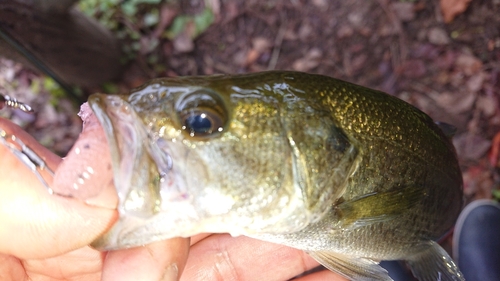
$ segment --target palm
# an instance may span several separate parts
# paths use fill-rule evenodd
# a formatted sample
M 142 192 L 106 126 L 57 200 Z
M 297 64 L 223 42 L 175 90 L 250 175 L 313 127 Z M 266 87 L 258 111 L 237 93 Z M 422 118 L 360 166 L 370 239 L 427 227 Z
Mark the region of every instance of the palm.
M 88 281 L 100 280 L 104 254 L 86 247 L 55 257 L 44 259 L 20 259 L 4 254 L 0 254 L 0 280 L 31 280 L 35 281 L 39 280 L 50 281 L 54 280 L 63 281 Z

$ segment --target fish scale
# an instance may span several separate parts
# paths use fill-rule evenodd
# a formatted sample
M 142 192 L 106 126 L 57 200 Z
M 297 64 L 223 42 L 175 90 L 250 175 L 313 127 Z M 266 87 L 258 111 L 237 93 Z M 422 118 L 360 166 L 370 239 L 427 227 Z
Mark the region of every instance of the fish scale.
M 125 96 L 92 95 L 88 101 L 99 122 L 112 125 L 104 127 L 110 147 L 122 144 L 113 151 L 115 179 L 132 174 L 130 181 L 120 181 L 115 187 L 120 197 L 120 220 L 92 245 L 100 249 L 124 248 L 178 236 L 186 237 L 205 232 L 227 232 L 233 235 L 244 235 L 305 250 L 322 265 L 353 280 L 391 280 L 378 264 L 380 260 L 406 259 L 418 280 L 435 280 L 438 275 L 444 280 L 463 280 L 461 273 L 447 253 L 434 240 L 451 228 L 462 206 L 462 179 L 454 148 L 445 126 L 436 124 L 429 116 L 407 103 L 384 93 L 325 76 L 283 71 L 253 74 L 166 78 L 155 79 Z M 155 213 L 138 218 L 125 207 L 141 205 L 141 210 L 149 210 L 148 205 L 161 206 Z M 161 159 L 171 159 L 173 164 L 169 171 L 161 170 L 164 181 L 158 181 L 153 168 L 164 166 Z M 127 195 L 132 191 L 154 199 L 140 201 Z M 155 136 L 147 141 L 132 141 L 144 136 Z M 131 162 L 135 165 L 120 165 Z

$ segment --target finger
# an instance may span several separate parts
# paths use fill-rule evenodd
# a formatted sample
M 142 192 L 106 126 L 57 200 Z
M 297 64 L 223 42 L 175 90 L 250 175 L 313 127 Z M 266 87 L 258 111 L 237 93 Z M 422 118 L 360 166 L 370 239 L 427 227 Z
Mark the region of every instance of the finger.
M 226 234 L 220 235 L 213 235 L 193 245 L 190 250 L 190 254 L 183 274 L 180 280 L 287 280 L 317 266 L 319 264 L 302 251 L 281 245 L 261 241 L 242 236 L 238 237 L 232 237 Z
M 46 259 L 39 259 L 27 260 L 22 263 L 29 280 L 43 280 L 92 281 L 101 279 L 101 275 L 104 253 L 100 252 L 89 247 L 84 247 L 63 255 Z M 15 280 L 23 280 L 21 279 L 12 279 Z
M 23 258 L 43 258 L 58 255 L 87 245 L 104 232 L 117 218 L 116 211 L 89 206 L 77 200 L 50 195 L 34 174 L 1 144 L 0 146 L 0 252 L 14 255 Z M 19 128 L 6 120 L 0 119 L 0 128 L 10 131 L 19 137 L 51 165 L 56 166 L 59 161 L 51 152 L 36 144 L 36 142 Z
M 173 281 L 178 279 L 185 265 L 189 250 L 189 239 L 185 238 L 176 238 L 152 243 L 142 247 L 137 247 L 129 249 L 113 251 L 108 253 L 105 260 L 103 271 L 102 281 L 120 280 L 123 281 L 149 280 L 154 281 Z
M 94 240 L 110 226 L 116 219 L 116 211 L 89 206 L 76 200 L 50 195 L 33 174 L 25 169 L 23 165 L 9 153 L 2 153 L 0 146 L 0 153 L 3 157 L 0 166 L 0 226 L 0 252 L 6 253 L 25 258 L 42 258 L 57 255 L 87 245 Z
M 15 124 L 4 118 L 0 118 L 0 129 L 2 129 L 9 135 L 14 135 L 20 139 L 29 147 L 40 154 L 47 165 L 50 168 L 54 171 L 62 161 L 60 157 L 54 154 L 46 148 L 40 144 L 30 135 L 21 128 Z M 0 145 L 1 148 L 6 151 L 6 148 Z
M 0 254 L 0 277 L 2 277 L 2 280 L 28 280 L 24 269 L 22 264 L 20 260 L 10 255 L 2 254 Z
M 201 233 L 196 235 L 195 235 L 190 238 L 190 244 L 191 246 L 214 234 L 210 233 Z

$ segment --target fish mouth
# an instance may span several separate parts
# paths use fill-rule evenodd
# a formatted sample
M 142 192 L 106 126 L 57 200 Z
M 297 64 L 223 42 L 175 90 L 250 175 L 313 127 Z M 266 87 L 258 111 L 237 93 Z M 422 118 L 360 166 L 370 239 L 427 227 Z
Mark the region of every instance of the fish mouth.
M 160 184 L 171 172 L 172 162 L 170 156 L 164 151 L 152 140 L 147 128 L 125 96 L 115 96 L 99 94 L 95 94 L 90 97 L 88 102 L 105 133 L 110 151 L 114 182 L 119 201 L 118 207 L 119 219 L 107 232 L 90 245 L 99 250 L 108 250 L 126 248 L 141 244 L 143 231 L 138 231 L 156 214 L 160 211 L 161 203 Z

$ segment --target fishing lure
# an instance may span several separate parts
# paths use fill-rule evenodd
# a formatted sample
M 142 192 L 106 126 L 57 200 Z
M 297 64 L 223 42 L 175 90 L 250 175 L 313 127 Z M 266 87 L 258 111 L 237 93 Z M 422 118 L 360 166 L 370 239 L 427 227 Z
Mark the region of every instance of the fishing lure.
M 54 172 L 49 168 L 44 160 L 34 151 L 29 147 L 20 139 L 14 135 L 8 133 L 0 127 L 0 143 L 8 149 L 27 167 L 36 175 L 38 179 L 47 189 L 50 194 L 54 194 L 54 192 L 42 175 L 42 171 L 46 171 L 51 177 L 54 177 Z
M 27 167 L 36 175 L 38 179 L 47 189 L 50 194 L 54 194 L 54 192 L 42 175 L 42 171 L 46 171 L 50 177 L 54 177 L 54 171 L 49 168 L 44 160 L 37 153 L 24 143 L 21 139 L 14 135 L 9 133 L 0 127 L 0 143 L 9 150 Z M 0 94 L 0 109 L 8 108 L 17 109 L 27 113 L 33 114 L 34 112 L 33 108 L 29 105 L 9 96 Z

